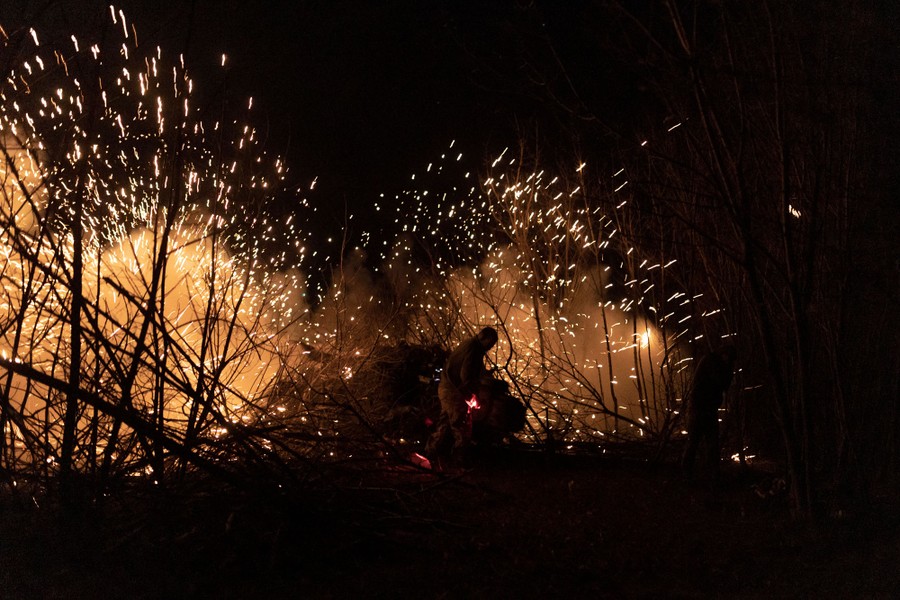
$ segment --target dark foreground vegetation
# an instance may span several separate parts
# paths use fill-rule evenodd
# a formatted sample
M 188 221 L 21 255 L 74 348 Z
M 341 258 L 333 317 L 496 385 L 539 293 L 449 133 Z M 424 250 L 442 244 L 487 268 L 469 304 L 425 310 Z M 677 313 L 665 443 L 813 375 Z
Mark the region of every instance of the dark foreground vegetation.
M 519 450 L 504 450 L 481 456 L 470 470 L 439 476 L 406 468 L 386 468 L 351 489 L 320 490 L 278 503 L 200 482 L 174 490 L 138 489 L 73 513 L 4 498 L 0 520 L 0 582 L 4 598 L 410 598 L 785 597 L 895 597 L 900 589 L 900 513 L 896 496 L 877 492 L 865 500 L 834 497 L 822 506 L 816 522 L 799 523 L 789 516 L 787 495 L 780 491 L 780 479 L 760 467 L 727 469 L 719 483 L 685 480 L 671 461 L 655 463 L 630 456 L 562 456 Z

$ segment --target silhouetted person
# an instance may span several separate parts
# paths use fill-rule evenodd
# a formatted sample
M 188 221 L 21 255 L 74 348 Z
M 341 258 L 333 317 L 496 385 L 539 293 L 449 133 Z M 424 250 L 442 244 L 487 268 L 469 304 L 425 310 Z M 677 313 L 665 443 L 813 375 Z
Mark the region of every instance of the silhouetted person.
M 485 327 L 476 335 L 460 344 L 449 356 L 443 369 L 438 389 L 438 394 L 441 406 L 441 413 L 436 429 L 426 447 L 426 453 L 431 460 L 449 457 L 456 462 L 463 461 L 471 438 L 472 429 L 471 410 L 476 410 L 479 403 L 478 397 L 484 381 L 492 379 L 484 361 L 486 354 L 496 343 L 498 339 L 497 331 L 490 327 Z
M 736 352 L 735 347 L 729 345 L 707 355 L 700 360 L 695 369 L 688 397 L 688 443 L 682 459 L 682 467 L 687 476 L 692 476 L 697 450 L 701 444 L 705 444 L 706 456 L 706 463 L 713 477 L 718 475 L 720 451 L 718 420 L 718 410 L 722 404 L 724 394 L 732 382 Z

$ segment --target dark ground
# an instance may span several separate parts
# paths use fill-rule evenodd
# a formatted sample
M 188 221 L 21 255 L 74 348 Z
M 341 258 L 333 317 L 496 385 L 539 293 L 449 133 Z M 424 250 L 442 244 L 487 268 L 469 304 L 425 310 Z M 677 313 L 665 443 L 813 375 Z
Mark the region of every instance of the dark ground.
M 895 500 L 877 496 L 863 509 L 828 508 L 832 515 L 814 527 L 789 520 L 785 495 L 761 498 L 774 479 L 761 472 L 728 471 L 719 485 L 685 481 L 674 467 L 620 458 L 555 456 L 526 452 L 505 452 L 481 458 L 471 470 L 448 478 L 395 472 L 352 492 L 314 493 L 281 509 L 206 485 L 179 493 L 131 493 L 123 500 L 63 520 L 56 511 L 3 502 L 0 525 L 0 598 L 491 598 L 778 597 L 891 598 L 900 595 L 900 517 Z

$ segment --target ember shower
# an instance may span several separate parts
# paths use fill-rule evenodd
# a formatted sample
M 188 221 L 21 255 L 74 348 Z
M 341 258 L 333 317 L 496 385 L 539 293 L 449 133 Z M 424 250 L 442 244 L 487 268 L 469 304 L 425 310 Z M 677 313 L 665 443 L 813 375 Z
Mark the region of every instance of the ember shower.
M 208 120 L 193 107 L 194 84 L 181 60 L 139 45 L 123 13 L 110 9 L 119 40 L 102 44 L 72 37 L 60 46 L 43 45 L 38 31 L 0 40 L 10 68 L 0 86 L 0 126 L 3 142 L 0 248 L 4 254 L 0 306 L 0 384 L 2 388 L 2 465 L 13 473 L 52 474 L 59 468 L 161 477 L 174 466 L 206 464 L 226 455 L 341 459 L 358 448 L 347 440 L 376 433 L 380 416 L 370 374 L 375 361 L 402 344 L 451 346 L 485 324 L 501 329 L 501 341 L 491 358 L 530 407 L 526 441 L 601 442 L 609 436 L 662 435 L 677 426 L 683 363 L 673 348 L 689 337 L 690 297 L 666 285 L 666 264 L 630 245 L 624 174 L 609 174 L 610 190 L 588 201 L 583 164 L 569 174 L 525 173 L 518 162 L 502 154 L 482 181 L 466 174 L 463 185 L 437 195 L 415 190 L 384 203 L 385 213 L 395 209 L 403 235 L 382 247 L 382 266 L 374 273 L 349 254 L 334 271 L 331 287 L 308 301 L 306 279 L 317 240 L 303 219 L 313 208 L 288 181 L 286 164 L 265 152 L 252 125 L 252 99 L 234 117 Z M 458 151 L 452 149 L 433 170 L 452 167 Z M 284 197 L 293 198 L 290 212 L 284 212 Z

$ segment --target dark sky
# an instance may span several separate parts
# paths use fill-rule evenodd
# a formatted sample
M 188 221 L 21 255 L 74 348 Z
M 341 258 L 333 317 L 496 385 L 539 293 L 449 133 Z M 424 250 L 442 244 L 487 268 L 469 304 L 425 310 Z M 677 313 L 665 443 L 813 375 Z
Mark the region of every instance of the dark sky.
M 275 145 L 290 144 L 288 153 L 303 172 L 318 175 L 323 190 L 339 190 L 347 195 L 366 194 L 391 185 L 396 178 L 420 169 L 421 164 L 459 135 L 459 126 L 478 121 L 477 130 L 488 124 L 490 110 L 480 105 L 478 95 L 467 75 L 464 58 L 448 35 L 439 10 L 421 8 L 422 2 L 334 2 L 292 3 L 289 8 L 258 10 L 246 3 L 232 2 L 230 13 L 221 12 L 221 43 L 233 59 L 229 92 L 236 96 L 254 95 L 261 115 L 267 119 Z M 217 45 L 214 39 L 195 42 L 199 53 Z
M 559 130 L 581 131 L 577 107 L 584 101 L 602 107 L 602 113 L 632 110 L 633 89 L 603 56 L 584 56 L 582 40 L 595 41 L 610 24 L 595 22 L 584 1 L 546 2 L 455 0 L 291 0 L 124 0 L 118 3 L 136 26 L 143 45 L 161 45 L 169 56 L 184 50 L 200 94 L 227 97 L 240 105 L 253 95 L 258 128 L 267 136 L 269 150 L 286 156 L 299 179 L 309 181 L 318 176 L 317 194 L 333 206 L 364 207 L 381 193 L 394 193 L 456 140 L 456 148 L 480 164 L 481 159 L 518 142 L 519 135 L 539 135 L 549 145 Z M 108 18 L 106 3 L 94 0 L 4 0 L 0 6 L 0 23 L 36 23 L 38 28 L 79 29 Z M 223 52 L 228 54 L 230 67 L 224 80 L 218 63 Z M 568 65 L 564 78 L 557 71 L 557 60 Z M 583 96 L 572 94 L 572 83 Z M 553 39 L 552 52 L 545 41 Z
M 285 152 L 300 173 L 319 176 L 320 191 L 353 198 L 391 189 L 440 155 L 452 140 L 476 154 L 510 143 L 520 99 L 514 92 L 498 91 L 506 82 L 494 81 L 484 57 L 508 52 L 492 46 L 490 37 L 502 12 L 477 7 L 479 3 L 402 1 L 380 2 L 342 0 L 279 2 L 236 0 L 198 0 L 192 3 L 134 2 L 127 10 L 149 38 L 161 38 L 165 46 L 177 50 L 187 44 L 190 64 L 202 90 L 205 71 L 210 66 L 213 80 L 219 77 L 217 63 L 223 50 L 230 58 L 226 92 L 236 103 L 251 95 L 262 129 L 267 129 L 274 149 Z

